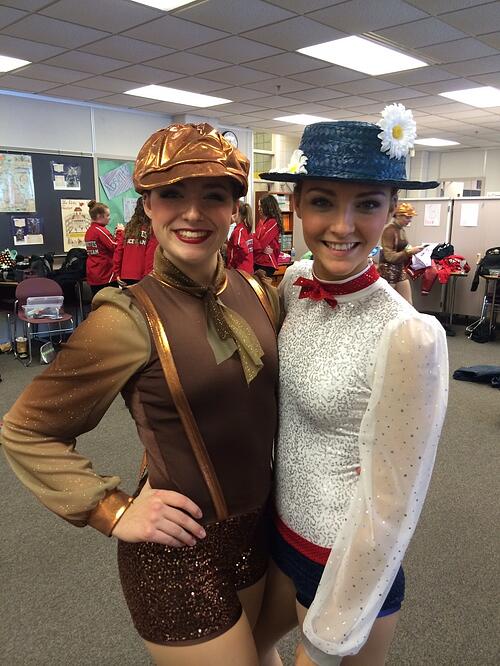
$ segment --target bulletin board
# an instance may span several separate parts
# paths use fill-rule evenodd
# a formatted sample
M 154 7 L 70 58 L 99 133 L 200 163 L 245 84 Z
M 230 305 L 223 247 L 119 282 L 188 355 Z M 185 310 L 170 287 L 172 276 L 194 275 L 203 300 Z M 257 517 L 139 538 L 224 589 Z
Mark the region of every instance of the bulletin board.
M 95 198 L 94 168 L 92 157 L 43 153 L 31 153 L 27 151 L 12 151 L 0 149 L 1 153 L 27 155 L 31 157 L 35 195 L 35 211 L 0 212 L 0 248 L 15 248 L 19 254 L 26 256 L 51 252 L 58 254 L 64 252 L 63 233 L 61 221 L 61 199 L 80 199 L 84 201 Z M 12 230 L 12 217 L 38 219 L 43 232 L 43 244 L 25 244 L 15 245 Z M 66 189 L 54 189 L 54 165 L 71 165 L 78 174 L 77 181 L 69 182 Z
M 97 168 L 99 180 L 99 201 L 107 205 L 110 210 L 111 221 L 108 227 L 113 233 L 118 223 L 124 224 L 128 221 L 124 217 L 124 204 L 126 207 L 126 199 L 132 199 L 137 200 L 139 195 L 133 187 L 113 197 L 108 197 L 101 181 L 101 177 L 125 165 L 128 169 L 131 176 L 133 172 L 134 162 L 132 161 L 99 158 L 97 161 Z

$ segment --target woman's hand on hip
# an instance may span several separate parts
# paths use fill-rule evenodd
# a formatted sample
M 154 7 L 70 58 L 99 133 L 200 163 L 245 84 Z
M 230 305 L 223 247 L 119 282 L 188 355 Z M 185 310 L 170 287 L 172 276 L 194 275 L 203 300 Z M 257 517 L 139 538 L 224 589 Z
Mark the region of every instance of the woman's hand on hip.
M 204 538 L 206 534 L 202 526 L 192 518 L 200 519 L 202 515 L 200 508 L 187 497 L 175 491 L 152 489 L 148 480 L 138 496 L 125 512 L 113 530 L 112 535 L 123 541 L 132 542 L 153 542 L 175 547 L 190 546 L 195 545 L 198 539 Z

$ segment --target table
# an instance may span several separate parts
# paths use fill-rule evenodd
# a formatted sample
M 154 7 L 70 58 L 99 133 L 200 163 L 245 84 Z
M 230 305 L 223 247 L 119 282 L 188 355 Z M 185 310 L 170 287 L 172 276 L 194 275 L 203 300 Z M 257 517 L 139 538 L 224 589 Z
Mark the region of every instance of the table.
M 498 306 L 496 302 L 497 289 L 498 283 L 500 279 L 500 275 L 481 275 L 480 277 L 485 280 L 485 287 L 484 304 L 483 309 L 489 304 L 487 299 L 489 290 L 490 283 L 492 283 L 493 287 L 491 296 L 491 300 L 489 316 L 489 328 L 490 338 L 495 324 L 496 319 L 495 314 L 495 309 L 497 306 L 500 310 L 500 303 Z
M 448 319 L 445 329 L 447 334 L 449 330 L 451 335 L 455 335 L 455 333 L 451 328 L 453 321 L 455 300 L 457 280 L 460 277 L 466 277 L 467 273 L 459 271 L 450 273 L 448 282 L 444 285 L 445 289 L 442 314 L 444 315 L 444 320 Z

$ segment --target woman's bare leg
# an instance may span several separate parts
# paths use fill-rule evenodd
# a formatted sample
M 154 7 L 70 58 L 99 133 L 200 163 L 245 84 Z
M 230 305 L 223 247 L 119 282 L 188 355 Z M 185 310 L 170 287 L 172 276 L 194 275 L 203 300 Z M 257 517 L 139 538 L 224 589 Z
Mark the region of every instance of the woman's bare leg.
M 391 284 L 401 296 L 411 304 L 413 303 L 412 298 L 412 292 L 411 285 L 409 280 L 404 280 L 393 284 Z
M 341 666 L 384 666 L 386 661 L 387 656 L 394 634 L 397 622 L 399 618 L 400 611 L 375 620 L 369 636 L 366 642 L 358 654 L 350 656 L 344 657 L 341 662 Z M 308 610 L 297 603 L 297 613 L 301 626 Z M 300 662 L 306 664 L 306 661 Z
M 293 582 L 271 561 L 268 573 L 261 613 L 254 631 L 255 640 L 260 658 L 260 666 L 281 666 L 281 661 L 274 646 L 280 639 L 296 626 L 298 621 L 295 609 L 295 602 L 296 592 Z

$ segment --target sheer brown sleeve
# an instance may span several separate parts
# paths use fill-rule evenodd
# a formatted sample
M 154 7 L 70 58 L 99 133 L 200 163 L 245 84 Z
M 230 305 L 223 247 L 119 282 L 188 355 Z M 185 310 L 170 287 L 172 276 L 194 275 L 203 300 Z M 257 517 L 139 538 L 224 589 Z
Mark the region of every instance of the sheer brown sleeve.
M 93 429 L 99 422 L 116 396 L 131 376 L 147 363 L 150 356 L 150 341 L 145 322 L 126 294 L 114 289 L 104 289 L 94 300 L 94 311 L 75 331 L 51 365 L 28 386 L 5 416 L 2 434 L 3 450 L 12 468 L 20 480 L 47 508 L 77 526 L 92 525 L 107 535 L 120 508 L 128 503 L 128 497 L 117 488 L 121 480 L 116 476 L 100 476 L 92 468 L 92 463 L 75 449 L 76 437 Z
M 385 228 L 382 234 L 381 242 L 384 258 L 390 263 L 398 264 L 405 263 L 408 259 L 408 255 L 404 249 L 399 251 L 396 250 L 398 242 L 398 236 L 396 228 L 392 225 Z

